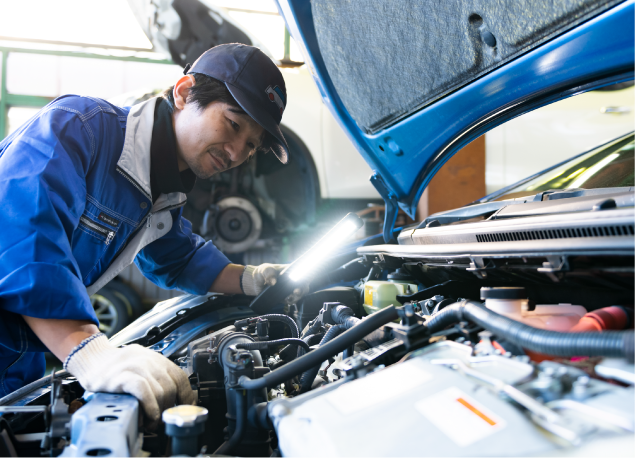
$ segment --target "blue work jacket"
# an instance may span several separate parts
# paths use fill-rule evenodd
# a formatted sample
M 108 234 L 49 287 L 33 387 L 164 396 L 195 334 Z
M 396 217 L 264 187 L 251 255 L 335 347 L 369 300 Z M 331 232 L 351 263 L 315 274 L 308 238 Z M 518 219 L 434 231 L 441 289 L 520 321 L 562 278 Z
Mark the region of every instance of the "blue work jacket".
M 44 352 L 46 348 L 27 326 L 21 315 L 43 318 L 86 320 L 99 324 L 88 296 L 101 288 L 133 261 L 146 277 L 161 287 L 196 294 L 206 294 L 217 275 L 230 262 L 215 246 L 192 232 L 191 223 L 181 216 L 186 197 L 181 193 L 161 194 L 153 205 L 150 187 L 150 147 L 156 98 L 130 108 L 120 108 L 100 99 L 68 95 L 54 100 L 0 144 L 0 398 L 45 374 Z

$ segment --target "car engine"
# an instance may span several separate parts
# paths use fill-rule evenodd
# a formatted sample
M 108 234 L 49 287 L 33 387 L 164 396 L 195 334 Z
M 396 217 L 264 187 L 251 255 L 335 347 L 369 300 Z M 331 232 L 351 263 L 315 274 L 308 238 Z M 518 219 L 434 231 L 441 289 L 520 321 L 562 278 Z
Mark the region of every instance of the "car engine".
M 567 269 L 547 269 L 554 257 L 535 252 L 517 263 L 512 255 L 486 259 L 481 266 L 456 258 L 418 260 L 417 255 L 389 254 L 385 245 L 372 246 L 372 240 L 366 246 L 328 257 L 326 264 L 312 274 L 312 292 L 292 306 L 282 300 L 293 285 L 284 279 L 252 301 L 244 296 L 183 296 L 162 302 L 110 340 L 117 345 L 140 344 L 166 356 L 187 373 L 198 400 L 195 406 L 176 406 L 165 411 L 161 426 L 147 425 L 136 398 L 122 393 L 88 393 L 64 370 L 25 387 L 0 400 L 0 453 L 6 456 L 193 456 L 204 455 L 271 456 L 508 456 L 589 454 L 622 455 L 633 450 L 635 386 L 632 292 L 632 253 L 622 257 L 600 253 L 591 264 L 585 255 L 566 255 Z M 562 301 L 569 294 L 579 305 Z

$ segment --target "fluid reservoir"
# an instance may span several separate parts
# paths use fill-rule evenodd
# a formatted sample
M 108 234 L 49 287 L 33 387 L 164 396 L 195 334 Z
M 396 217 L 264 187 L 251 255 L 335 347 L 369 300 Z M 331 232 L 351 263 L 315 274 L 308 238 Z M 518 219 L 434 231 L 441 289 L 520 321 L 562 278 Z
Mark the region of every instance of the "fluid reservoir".
M 525 288 L 519 287 L 500 287 L 490 288 L 482 287 L 481 292 L 481 299 L 485 299 L 485 306 L 495 312 L 533 327 L 562 332 L 566 332 L 573 328 L 587 312 L 584 307 L 570 304 L 554 304 L 536 305 L 534 310 L 530 310 L 528 298 Z
M 367 314 L 371 314 L 390 305 L 399 305 L 398 301 L 396 300 L 396 296 L 413 294 L 418 292 L 417 284 L 409 274 L 401 269 L 398 269 L 393 273 L 387 275 L 388 281 L 367 281 L 364 287 L 364 308 Z

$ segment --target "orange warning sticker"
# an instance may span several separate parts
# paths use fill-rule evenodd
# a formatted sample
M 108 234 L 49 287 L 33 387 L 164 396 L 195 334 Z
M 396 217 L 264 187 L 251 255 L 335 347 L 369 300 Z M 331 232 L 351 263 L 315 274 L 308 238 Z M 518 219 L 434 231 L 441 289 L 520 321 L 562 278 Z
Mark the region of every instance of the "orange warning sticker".
M 460 397 L 455 400 L 461 404 L 480 417 L 488 423 L 493 426 L 495 426 L 496 422 L 477 409 L 472 405 L 464 399 Z
M 470 445 L 503 429 L 506 425 L 505 421 L 489 409 L 457 388 L 451 387 L 435 394 L 416 403 L 415 408 L 435 426 L 448 436 L 453 442 L 462 447 Z

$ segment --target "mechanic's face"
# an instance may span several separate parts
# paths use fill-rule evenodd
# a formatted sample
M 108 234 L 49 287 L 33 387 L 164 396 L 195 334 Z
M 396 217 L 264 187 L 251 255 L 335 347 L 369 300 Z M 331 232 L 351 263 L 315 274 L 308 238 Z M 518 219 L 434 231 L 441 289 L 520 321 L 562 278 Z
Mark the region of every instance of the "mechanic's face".
M 175 108 L 173 119 L 176 138 L 180 172 L 189 168 L 201 179 L 208 179 L 213 175 L 237 166 L 243 163 L 253 154 L 260 145 L 265 130 L 249 116 L 241 110 L 220 102 L 214 102 L 202 109 L 192 102 L 186 103 L 187 95 L 194 82 L 194 77 L 187 75 L 179 80 L 175 88 Z

